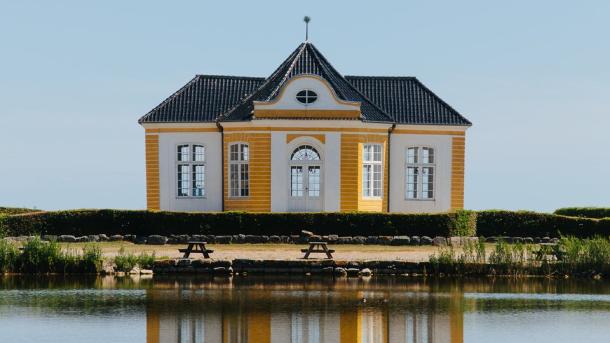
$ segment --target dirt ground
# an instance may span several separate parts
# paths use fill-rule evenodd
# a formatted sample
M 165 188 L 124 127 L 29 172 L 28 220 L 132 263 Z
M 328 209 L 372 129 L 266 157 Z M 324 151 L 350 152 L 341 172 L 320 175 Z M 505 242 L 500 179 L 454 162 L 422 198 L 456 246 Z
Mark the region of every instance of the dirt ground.
M 376 245 L 329 245 L 330 249 L 337 250 L 333 255 L 336 260 L 403 260 L 416 262 L 427 261 L 430 255 L 438 251 L 438 247 L 428 246 L 398 246 Z M 211 257 L 219 260 L 246 259 L 289 260 L 301 259 L 303 255 L 300 250 L 308 245 L 292 244 L 210 244 L 205 247 L 215 250 Z M 177 249 L 186 248 L 186 244 L 157 246 L 151 245 L 138 245 L 126 242 L 100 242 L 99 244 L 105 257 L 114 257 L 122 247 L 127 252 L 138 254 L 145 252 L 149 254 L 154 253 L 157 258 L 175 258 L 183 256 Z M 62 243 L 62 247 L 67 250 L 80 251 L 85 243 Z M 322 254 L 312 254 L 311 257 L 326 257 Z M 198 257 L 202 255 L 198 254 L 190 257 Z

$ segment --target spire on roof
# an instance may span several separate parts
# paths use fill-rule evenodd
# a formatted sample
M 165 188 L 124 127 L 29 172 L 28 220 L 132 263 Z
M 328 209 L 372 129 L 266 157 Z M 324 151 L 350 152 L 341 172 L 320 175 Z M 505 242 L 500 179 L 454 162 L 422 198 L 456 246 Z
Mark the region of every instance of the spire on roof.
M 308 39 L 308 25 L 311 19 L 309 16 L 305 16 L 303 20 L 305 22 L 306 26 L 306 31 L 305 40 L 307 43 Z

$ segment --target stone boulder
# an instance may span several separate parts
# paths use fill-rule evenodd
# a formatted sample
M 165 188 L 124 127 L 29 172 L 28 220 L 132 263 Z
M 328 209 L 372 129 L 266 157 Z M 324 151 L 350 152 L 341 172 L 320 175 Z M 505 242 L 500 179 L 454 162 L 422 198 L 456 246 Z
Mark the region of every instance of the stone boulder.
M 76 237 L 72 235 L 60 235 L 57 239 L 58 242 L 76 242 Z
M 394 236 L 390 244 L 394 246 L 409 245 L 411 242 L 411 240 L 409 236 Z
M 147 237 L 147 244 L 154 245 L 164 245 L 168 242 L 168 238 L 164 236 L 158 235 L 152 235 Z
M 447 246 L 447 240 L 445 237 L 437 236 L 432 241 L 432 245 L 437 246 Z
M 421 236 L 420 240 L 420 244 L 423 245 L 429 245 L 433 244 L 433 239 L 431 237 L 427 236 Z
M 109 237 L 109 240 L 112 241 L 121 241 L 125 238 L 121 235 L 113 235 Z
M 146 244 L 147 242 L 147 236 L 136 236 L 134 240 L 132 241 L 136 244 Z

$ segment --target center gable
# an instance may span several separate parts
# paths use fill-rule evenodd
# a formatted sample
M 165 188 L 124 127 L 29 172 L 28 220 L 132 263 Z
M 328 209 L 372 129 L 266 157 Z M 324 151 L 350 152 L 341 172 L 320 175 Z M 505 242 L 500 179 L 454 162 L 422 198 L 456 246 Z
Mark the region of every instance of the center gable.
M 253 119 L 296 119 L 361 119 L 360 102 L 356 101 L 348 101 L 340 99 L 326 80 L 317 75 L 300 75 L 290 79 L 284 84 L 279 93 L 273 100 L 267 101 L 253 101 L 254 111 L 254 115 Z

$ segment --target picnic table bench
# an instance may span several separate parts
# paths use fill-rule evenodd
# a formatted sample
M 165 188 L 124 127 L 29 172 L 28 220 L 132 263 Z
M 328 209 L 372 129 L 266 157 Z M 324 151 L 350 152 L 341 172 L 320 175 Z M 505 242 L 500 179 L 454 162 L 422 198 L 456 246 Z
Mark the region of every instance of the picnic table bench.
M 207 242 L 203 241 L 188 241 L 188 245 L 187 248 L 183 249 L 178 249 L 180 253 L 181 252 L 184 253 L 183 258 L 187 258 L 189 257 L 191 253 L 199 253 L 203 254 L 204 258 L 210 258 L 209 254 L 214 252 L 214 250 L 208 249 L 206 247 Z
M 313 253 L 325 253 L 328 259 L 332 259 L 333 258 L 332 253 L 336 252 L 335 251 L 334 249 L 328 249 L 327 244 L 327 242 L 309 242 L 309 247 L 304 249 L 301 249 L 301 252 L 305 253 L 304 257 L 302 258 L 307 259 L 308 259 L 310 254 Z

